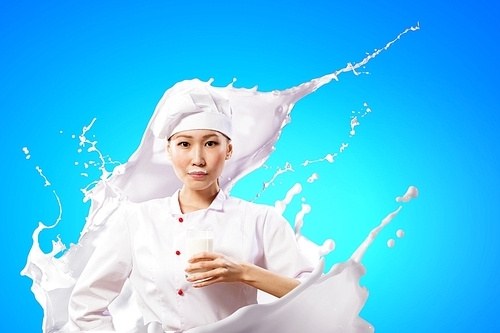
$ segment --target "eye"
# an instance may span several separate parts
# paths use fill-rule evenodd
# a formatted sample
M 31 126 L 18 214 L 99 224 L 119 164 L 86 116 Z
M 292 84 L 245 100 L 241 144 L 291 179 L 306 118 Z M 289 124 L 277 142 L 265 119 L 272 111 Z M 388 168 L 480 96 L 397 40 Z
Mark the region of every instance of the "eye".
M 176 145 L 182 147 L 184 147 L 185 148 L 189 146 L 189 143 L 184 141 L 180 142 Z
M 208 141 L 204 144 L 209 147 L 213 147 L 217 145 L 219 143 L 215 141 Z

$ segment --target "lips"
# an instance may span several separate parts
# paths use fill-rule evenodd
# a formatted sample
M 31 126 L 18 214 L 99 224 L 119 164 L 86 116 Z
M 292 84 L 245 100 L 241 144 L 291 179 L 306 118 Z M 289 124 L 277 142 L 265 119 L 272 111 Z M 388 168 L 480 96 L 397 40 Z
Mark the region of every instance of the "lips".
M 206 175 L 207 173 L 206 171 L 202 170 L 200 171 L 189 171 L 188 174 L 191 175 Z
M 207 175 L 207 172 L 203 170 L 198 170 L 194 171 L 189 171 L 188 174 L 193 178 L 202 178 Z

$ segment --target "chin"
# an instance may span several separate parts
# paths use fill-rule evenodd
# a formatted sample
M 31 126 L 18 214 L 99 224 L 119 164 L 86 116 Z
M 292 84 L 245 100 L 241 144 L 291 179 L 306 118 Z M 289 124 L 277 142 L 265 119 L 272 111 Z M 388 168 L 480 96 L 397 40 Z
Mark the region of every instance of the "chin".
M 211 182 L 203 181 L 195 181 L 191 180 L 184 183 L 184 186 L 190 190 L 197 191 L 198 191 L 206 190 L 214 186 L 215 182 L 216 181 Z

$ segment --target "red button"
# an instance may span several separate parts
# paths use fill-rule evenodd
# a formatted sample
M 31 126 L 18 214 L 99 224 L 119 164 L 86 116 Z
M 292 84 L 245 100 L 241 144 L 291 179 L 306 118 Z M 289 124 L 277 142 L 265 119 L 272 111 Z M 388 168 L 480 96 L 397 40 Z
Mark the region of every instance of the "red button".
M 184 292 L 180 289 L 178 291 L 178 295 L 183 296 Z
M 181 254 L 180 251 L 177 250 L 175 253 L 177 254 L 175 255 L 180 255 Z
M 182 217 L 181 217 L 177 220 L 181 223 L 184 221 Z

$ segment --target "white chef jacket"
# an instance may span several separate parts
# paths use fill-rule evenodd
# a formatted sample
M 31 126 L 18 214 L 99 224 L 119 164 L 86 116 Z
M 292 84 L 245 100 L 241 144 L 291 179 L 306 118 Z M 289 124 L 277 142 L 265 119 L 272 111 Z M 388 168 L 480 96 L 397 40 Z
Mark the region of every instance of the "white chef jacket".
M 70 320 L 81 330 L 114 330 L 111 316 L 105 314 L 108 306 L 119 294 L 127 277 L 137 292 L 139 306 L 144 318 L 144 323 L 160 322 L 164 331 L 183 330 L 221 320 L 243 306 L 256 303 L 257 292 L 255 288 L 239 282 L 220 283 L 196 289 L 186 279 L 184 270 L 187 265 L 187 259 L 184 255 L 186 232 L 188 228 L 212 229 L 214 236 L 214 251 L 244 261 L 252 263 L 284 276 L 297 278 L 314 268 L 298 248 L 293 231 L 287 221 L 272 207 L 252 203 L 227 196 L 221 190 L 207 209 L 182 214 L 178 204 L 178 191 L 171 197 L 151 200 L 141 203 L 125 203 L 107 220 L 108 229 L 102 241 L 97 247 L 77 282 L 70 299 L 69 310 Z

